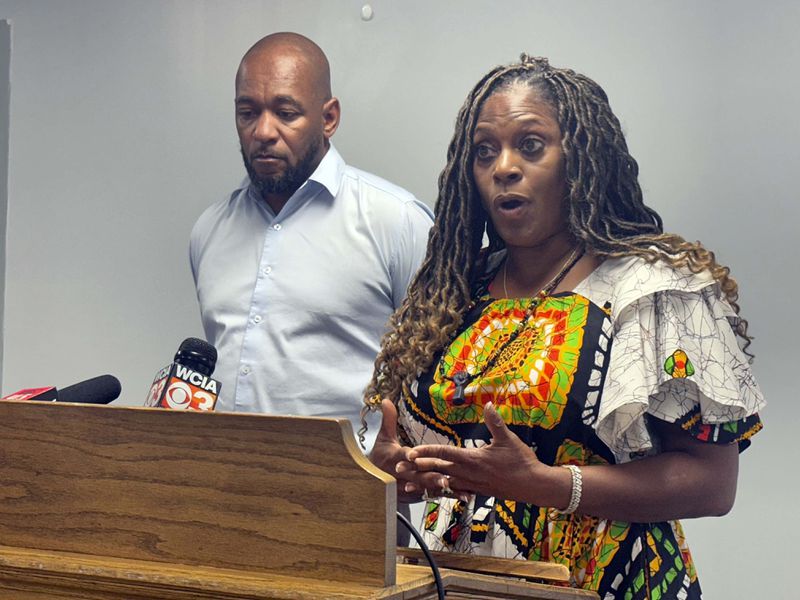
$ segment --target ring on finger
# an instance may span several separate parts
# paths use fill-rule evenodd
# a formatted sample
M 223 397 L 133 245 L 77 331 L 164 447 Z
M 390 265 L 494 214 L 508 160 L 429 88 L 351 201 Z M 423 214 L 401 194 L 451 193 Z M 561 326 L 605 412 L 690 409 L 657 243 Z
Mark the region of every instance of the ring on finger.
M 441 481 L 442 489 L 442 494 L 448 496 L 453 495 L 453 491 L 450 486 L 450 475 L 444 475 Z

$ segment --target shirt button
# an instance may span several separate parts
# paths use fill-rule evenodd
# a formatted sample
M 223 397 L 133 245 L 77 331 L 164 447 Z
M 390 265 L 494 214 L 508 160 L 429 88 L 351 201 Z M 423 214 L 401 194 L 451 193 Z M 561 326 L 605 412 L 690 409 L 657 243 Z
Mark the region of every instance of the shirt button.
M 281 229 L 281 224 L 277 223 L 273 225 L 272 228 L 277 231 Z
M 255 323 L 259 323 L 262 321 L 262 317 L 259 315 L 255 315 L 257 316 L 254 316 L 253 320 Z
M 267 275 L 271 273 L 272 272 L 272 268 L 268 266 L 263 269 L 263 273 Z
M 249 374 L 250 370 L 251 370 L 249 366 L 246 365 L 241 368 L 241 373 L 242 375 L 246 375 Z

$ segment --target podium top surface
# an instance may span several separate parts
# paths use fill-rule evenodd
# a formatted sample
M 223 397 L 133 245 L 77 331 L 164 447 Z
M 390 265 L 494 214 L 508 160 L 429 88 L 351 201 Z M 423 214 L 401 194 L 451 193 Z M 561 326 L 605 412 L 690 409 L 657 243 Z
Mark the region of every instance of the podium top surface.
M 0 590 L 13 589 L 18 600 L 39 600 L 55 598 L 91 600 L 200 600 L 332 600 L 427 600 L 436 598 L 435 585 L 428 566 L 398 565 L 397 584 L 385 586 L 355 582 L 344 582 L 276 574 L 251 573 L 234 570 L 205 567 L 175 565 L 113 558 L 90 558 L 80 555 L 15 549 L 0 546 Z M 594 592 L 525 581 L 521 579 L 442 569 L 441 573 L 444 586 L 450 598 L 491 600 L 600 600 Z

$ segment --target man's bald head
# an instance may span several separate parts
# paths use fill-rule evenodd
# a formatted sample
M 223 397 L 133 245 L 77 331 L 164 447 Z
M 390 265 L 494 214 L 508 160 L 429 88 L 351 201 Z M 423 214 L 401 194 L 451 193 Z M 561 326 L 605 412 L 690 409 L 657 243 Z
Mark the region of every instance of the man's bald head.
M 236 82 L 238 87 L 240 78 L 247 75 L 248 70 L 254 69 L 258 70 L 261 65 L 274 62 L 289 64 L 294 63 L 294 67 L 300 71 L 297 75 L 305 79 L 323 102 L 331 98 L 330 68 L 328 60 L 321 48 L 311 40 L 299 34 L 291 32 L 278 32 L 266 36 L 254 44 L 245 54 L 238 68 Z

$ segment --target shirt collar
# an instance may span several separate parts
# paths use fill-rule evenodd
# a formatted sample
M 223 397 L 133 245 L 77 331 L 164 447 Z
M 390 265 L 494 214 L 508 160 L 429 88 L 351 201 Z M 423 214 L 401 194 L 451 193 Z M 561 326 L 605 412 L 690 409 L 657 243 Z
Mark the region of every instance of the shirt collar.
M 318 183 L 330 193 L 331 197 L 336 197 L 341 184 L 345 169 L 345 162 L 334 146 L 330 143 L 330 147 L 313 173 L 310 175 L 309 180 Z

